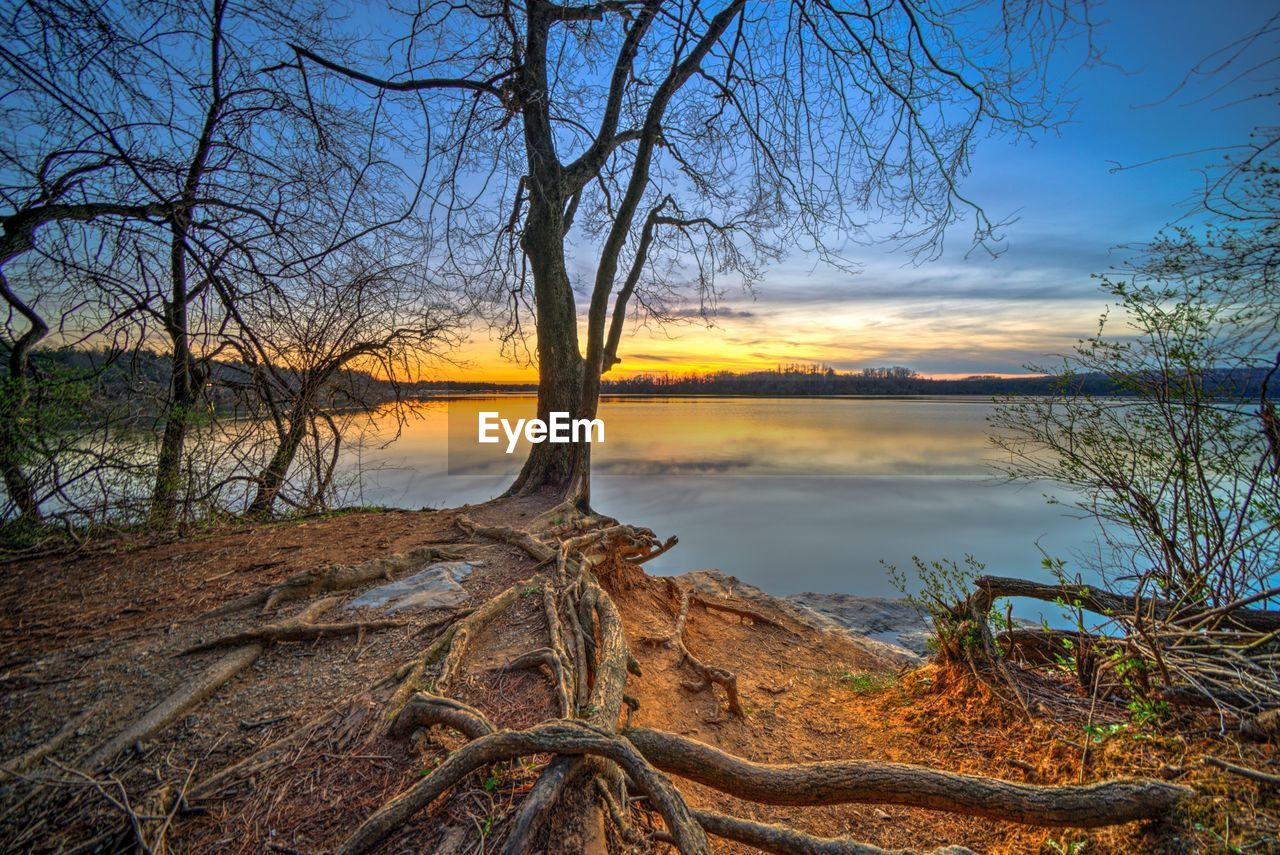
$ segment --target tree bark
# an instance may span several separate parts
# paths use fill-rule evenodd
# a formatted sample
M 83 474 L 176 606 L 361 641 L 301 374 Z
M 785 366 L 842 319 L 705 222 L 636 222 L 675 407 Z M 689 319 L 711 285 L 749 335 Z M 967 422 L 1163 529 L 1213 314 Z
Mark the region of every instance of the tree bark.
M 1141 780 L 1112 780 L 1088 785 L 1040 786 L 941 771 L 922 766 L 866 761 L 830 761 L 800 764 L 768 765 L 751 762 L 697 741 L 659 731 L 637 728 L 623 734 L 656 768 L 756 803 L 782 805 L 825 805 L 856 802 L 892 804 L 933 809 L 1043 826 L 1096 827 L 1164 816 L 1194 792 L 1189 788 L 1161 781 Z
M 309 408 L 309 402 L 303 401 L 294 407 L 288 418 L 288 428 L 272 457 L 257 479 L 257 490 L 246 515 L 253 517 L 262 517 L 270 515 L 276 498 L 284 484 L 289 470 L 303 441 L 307 425 L 306 413 Z
M 28 330 L 16 339 L 9 352 L 7 382 L 10 386 L 13 399 L 6 402 L 9 418 L 0 419 L 0 472 L 6 491 L 18 510 L 21 519 L 37 522 L 42 518 L 34 486 L 22 465 L 22 442 L 17 419 L 29 402 L 30 351 L 48 334 L 49 326 L 37 311 L 22 300 L 11 290 L 3 272 L 3 265 L 30 247 L 34 241 L 34 225 L 13 224 L 6 222 L 0 242 L 0 294 L 13 312 L 22 316 L 28 323 Z
M 170 394 L 156 467 L 149 519 L 151 526 L 168 529 L 176 522 L 178 499 L 187 433 L 203 380 L 190 348 L 189 314 L 188 305 L 190 297 L 188 291 L 185 250 L 186 217 L 178 214 L 171 226 L 172 232 L 170 252 L 171 293 L 165 307 L 165 325 L 171 344 Z
M 190 287 L 187 268 L 188 239 L 193 220 L 192 214 L 220 122 L 224 104 L 222 90 L 222 23 L 226 8 L 226 0 L 213 0 L 211 12 L 209 87 L 210 100 L 206 109 L 200 134 L 187 169 L 180 196 L 180 206 L 169 215 L 171 292 L 165 306 L 165 326 L 172 343 L 170 400 L 158 459 L 149 517 L 152 526 L 168 528 L 176 521 L 178 496 L 187 432 L 208 371 L 205 365 L 194 357 L 191 347 L 189 309 L 195 294 Z
M 584 361 L 579 350 L 576 304 L 564 261 L 564 221 L 562 203 L 557 194 L 547 194 L 531 180 L 529 210 L 522 244 L 529 262 L 534 284 L 539 382 L 537 417 L 546 421 L 552 412 L 567 412 L 571 418 L 594 418 L 595 401 L 585 402 L 582 396 Z M 590 443 L 558 443 L 542 442 L 533 444 L 519 476 L 508 491 L 508 495 L 522 495 L 550 489 L 585 508 L 589 497 Z

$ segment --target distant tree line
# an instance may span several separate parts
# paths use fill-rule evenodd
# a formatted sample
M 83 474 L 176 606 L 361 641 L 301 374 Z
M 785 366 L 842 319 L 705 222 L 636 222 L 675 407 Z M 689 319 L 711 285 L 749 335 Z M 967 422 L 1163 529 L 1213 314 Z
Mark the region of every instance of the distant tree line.
M 1056 396 L 1069 393 L 1099 396 L 1117 396 L 1134 394 L 1130 387 L 1101 372 L 1064 375 L 1042 374 L 1023 377 L 1006 377 L 979 375 L 953 379 L 935 379 L 922 376 L 907 367 L 867 368 L 852 372 L 838 372 L 828 367 L 791 365 L 772 370 L 740 373 L 722 372 L 699 374 L 643 374 L 608 381 L 604 388 L 608 393 L 632 394 L 783 396 L 895 395 Z M 1219 398 L 1255 397 L 1267 373 L 1260 369 L 1225 368 L 1214 371 L 1205 381 Z

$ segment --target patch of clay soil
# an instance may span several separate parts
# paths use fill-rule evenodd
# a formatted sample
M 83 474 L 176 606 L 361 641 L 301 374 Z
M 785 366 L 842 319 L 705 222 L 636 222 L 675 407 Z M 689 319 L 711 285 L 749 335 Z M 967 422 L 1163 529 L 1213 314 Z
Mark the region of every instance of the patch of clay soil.
M 536 497 L 444 511 L 351 513 L 322 519 L 239 528 L 179 542 L 130 545 L 8 565 L 0 581 L 0 757 L 17 758 L 87 709 L 92 713 L 51 758 L 0 784 L 0 838 L 7 851 L 64 851 L 89 841 L 129 840 L 124 801 L 151 834 L 179 852 L 325 851 L 380 805 L 430 771 L 461 738 L 439 732 L 411 747 L 383 738 L 384 706 L 398 669 L 426 647 L 451 613 L 446 610 L 403 609 L 390 616 L 404 625 L 363 635 L 275 645 L 190 714 L 90 779 L 77 766 L 90 751 L 224 653 L 181 654 L 194 644 L 288 619 L 306 606 L 296 601 L 267 616 L 254 609 L 211 618 L 209 611 L 300 572 L 334 562 L 352 564 L 432 545 L 460 549 L 482 565 L 462 581 L 470 607 L 547 569 L 513 546 L 467 539 L 453 521 L 463 512 L 481 524 L 524 527 L 551 504 Z M 1119 734 L 1095 743 L 1077 721 L 1030 720 L 965 677 L 932 667 L 901 673 L 893 660 L 847 635 L 803 623 L 792 611 L 774 610 L 772 627 L 694 604 L 684 640 L 695 657 L 736 673 L 746 717 L 728 716 L 722 692 L 685 688 L 693 676 L 671 648 L 645 640 L 670 633 L 676 606 L 667 582 L 630 569 L 601 580 L 618 605 L 643 676 L 630 678 L 627 692 L 640 702 L 633 723 L 681 733 L 757 761 L 776 763 L 852 758 L 907 762 L 1038 783 L 1071 783 L 1121 775 L 1170 776 L 1202 792 L 1178 827 L 1051 831 L 915 809 L 854 805 L 809 809 L 762 807 L 683 782 L 678 785 L 698 805 L 757 820 L 782 821 L 812 833 L 916 850 L 957 843 L 984 852 L 1195 850 L 1275 839 L 1276 794 L 1255 783 L 1200 767 L 1205 752 L 1261 769 L 1276 762 L 1274 749 L 1215 742 L 1209 735 L 1173 738 Z M 502 615 L 476 636 L 450 694 L 477 707 L 499 726 L 525 727 L 556 715 L 551 685 L 538 671 L 505 672 L 503 665 L 547 641 L 540 595 L 531 584 Z M 461 842 L 461 852 L 479 851 L 536 779 L 545 756 L 476 776 L 408 825 L 382 851 L 429 852 L 446 832 Z M 282 739 L 287 742 L 209 790 L 200 782 Z M 154 807 L 184 788 L 190 795 L 179 814 L 165 817 Z M 331 611 L 325 621 L 386 618 L 385 612 Z M 718 841 L 717 852 L 753 851 Z M 343 593 L 354 600 L 369 585 Z M 648 851 L 674 851 L 653 842 Z

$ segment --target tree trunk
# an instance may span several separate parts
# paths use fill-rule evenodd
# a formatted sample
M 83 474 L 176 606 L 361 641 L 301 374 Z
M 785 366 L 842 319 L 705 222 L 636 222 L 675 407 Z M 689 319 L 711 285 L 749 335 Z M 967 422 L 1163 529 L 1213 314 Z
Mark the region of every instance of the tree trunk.
M 34 486 L 23 470 L 21 463 L 21 443 L 16 423 L 10 419 L 2 419 L 0 423 L 0 471 L 6 492 L 19 512 L 19 519 L 37 523 L 41 521 L 42 517 Z M 28 397 L 19 385 L 23 381 L 11 377 L 9 379 L 14 388 L 15 397 L 22 398 Z M 20 400 L 14 402 L 19 408 L 26 403 Z
M 596 400 L 583 400 L 584 362 L 579 350 L 576 304 L 564 261 L 564 220 L 561 206 L 556 200 L 542 198 L 532 190 L 523 243 L 533 277 L 536 308 L 537 348 L 539 379 L 537 417 L 546 421 L 552 412 L 568 412 L 571 418 L 595 417 Z M 508 491 L 508 495 L 523 495 L 549 489 L 577 500 L 584 506 L 589 499 L 590 443 L 534 443 L 517 479 Z
M 186 437 L 192 413 L 198 399 L 201 380 L 190 347 L 185 248 L 185 222 L 176 220 L 172 225 L 170 256 L 172 293 L 165 309 L 165 328 L 172 342 L 170 392 L 163 435 L 157 461 L 148 522 L 157 528 L 170 528 L 176 523 L 178 499 Z
M 3 272 L 3 265 L 30 247 L 33 240 L 31 227 L 10 231 L 7 223 L 0 241 L 0 292 L 11 311 L 24 317 L 29 325 L 29 329 L 14 342 L 9 353 L 7 382 L 12 399 L 5 402 L 7 418 L 0 419 L 0 477 L 10 498 L 18 510 L 20 519 L 39 523 L 42 517 L 34 485 L 23 469 L 21 431 L 17 423 L 30 401 L 30 352 L 47 335 L 49 327 L 37 311 L 25 303 L 11 290 Z
M 275 500 L 286 479 L 289 470 L 298 450 L 301 446 L 308 423 L 306 416 L 309 405 L 305 402 L 299 402 L 290 413 L 288 429 L 272 457 L 257 479 L 258 487 L 256 494 L 248 510 L 248 517 L 264 517 L 271 513 Z

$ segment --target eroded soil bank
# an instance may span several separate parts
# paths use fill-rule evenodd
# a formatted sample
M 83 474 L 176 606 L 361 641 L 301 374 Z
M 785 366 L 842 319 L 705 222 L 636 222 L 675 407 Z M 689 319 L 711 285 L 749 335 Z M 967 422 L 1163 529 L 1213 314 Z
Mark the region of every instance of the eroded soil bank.
M 0 794 L 0 837 L 7 851 L 67 851 L 90 843 L 106 849 L 142 837 L 179 852 L 323 852 L 334 848 L 380 806 L 425 776 L 466 740 L 438 729 L 407 744 L 385 735 L 385 706 L 405 668 L 458 616 L 548 569 L 525 549 L 470 534 L 460 521 L 526 529 L 553 504 L 522 498 L 436 512 L 369 512 L 239 528 L 173 542 L 109 546 L 6 565 L 0 583 L 0 755 L 6 763 Z M 731 715 L 722 689 L 699 687 L 679 651 L 661 643 L 678 617 L 676 588 L 637 569 L 600 582 L 616 604 L 641 676 L 628 676 L 625 693 L 637 702 L 630 724 L 686 736 L 764 764 L 856 759 L 902 762 L 1035 784 L 1072 784 L 1125 776 L 1177 781 L 1197 791 L 1171 820 L 1090 830 L 1052 829 L 894 805 L 764 806 L 675 778 L 690 805 L 763 822 L 782 822 L 812 834 L 922 851 L 953 843 L 981 852 L 1105 852 L 1226 850 L 1276 851 L 1276 787 L 1204 766 L 1206 754 L 1276 772 L 1275 749 L 1215 738 L 1211 720 L 1190 735 L 1157 735 L 1128 728 L 1109 711 L 1027 717 L 964 674 L 913 664 L 890 648 L 865 641 L 788 604 L 701 575 L 679 582 L 762 620 L 695 602 L 688 610 L 682 639 L 695 658 L 736 675 L 743 716 Z M 530 585 L 473 637 L 447 694 L 481 711 L 498 728 L 524 728 L 560 715 L 554 684 L 536 669 L 510 669 L 513 660 L 546 644 L 542 598 Z M 383 851 L 492 851 L 549 758 L 540 755 L 473 775 L 385 842 Z M 442 607 L 347 606 L 371 588 L 449 560 L 470 565 L 453 580 L 463 591 Z M 244 666 L 160 730 L 114 753 L 102 749 L 176 692 L 238 655 Z M 415 556 L 333 596 L 311 588 L 229 609 L 298 574 L 342 565 L 348 568 L 395 556 Z M 636 808 L 629 842 L 609 831 L 608 845 L 618 851 L 675 851 L 660 839 L 661 819 Z M 717 839 L 716 852 L 756 851 Z M 556 851 L 557 840 L 539 839 L 534 849 Z

